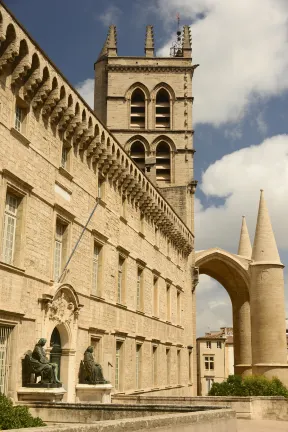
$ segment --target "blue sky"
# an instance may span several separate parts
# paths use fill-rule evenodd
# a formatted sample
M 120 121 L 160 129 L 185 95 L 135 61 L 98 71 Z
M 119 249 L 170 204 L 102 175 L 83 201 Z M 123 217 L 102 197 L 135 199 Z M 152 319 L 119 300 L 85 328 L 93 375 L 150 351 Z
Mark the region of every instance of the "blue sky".
M 93 91 L 93 65 L 103 45 L 109 24 L 116 23 L 118 31 L 118 55 L 143 55 L 146 24 L 153 24 L 157 51 L 161 55 L 166 53 L 174 37 L 176 25 L 176 13 L 180 12 L 181 24 L 192 24 L 193 62 L 200 63 L 193 80 L 195 100 L 193 110 L 195 125 L 195 178 L 199 181 L 196 206 L 196 250 L 217 246 L 234 253 L 237 249 L 242 214 L 246 215 L 251 241 L 254 235 L 260 187 L 264 190 L 283 264 L 288 264 L 288 144 L 287 129 L 288 101 L 288 41 L 287 36 L 288 4 L 286 0 L 175 0 L 60 0 L 51 0 L 45 4 L 38 0 L 6 0 L 6 4 L 35 40 L 73 85 L 90 101 Z M 211 279 L 203 275 L 197 291 L 198 313 L 198 334 L 223 325 L 231 325 L 231 307 L 229 298 L 224 289 Z M 288 296 L 286 284 L 286 303 Z

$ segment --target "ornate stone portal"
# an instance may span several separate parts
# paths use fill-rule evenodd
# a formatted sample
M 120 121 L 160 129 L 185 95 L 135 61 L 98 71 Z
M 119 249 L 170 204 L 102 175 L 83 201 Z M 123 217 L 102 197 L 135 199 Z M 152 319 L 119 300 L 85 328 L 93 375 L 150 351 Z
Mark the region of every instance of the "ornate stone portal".
M 51 336 L 57 331 L 58 345 L 61 347 L 60 354 L 55 355 L 54 344 L 49 355 L 53 357 L 53 363 L 57 363 L 61 372 L 61 380 L 65 389 L 67 390 L 66 400 L 69 402 L 75 401 L 75 388 L 76 384 L 75 365 L 75 354 L 77 347 L 78 324 L 79 314 L 82 306 L 79 302 L 77 294 L 72 286 L 67 284 L 57 284 L 52 287 L 50 292 L 43 294 L 41 299 L 43 318 L 42 333 L 47 339 L 51 341 Z M 56 359 L 58 356 L 58 362 Z

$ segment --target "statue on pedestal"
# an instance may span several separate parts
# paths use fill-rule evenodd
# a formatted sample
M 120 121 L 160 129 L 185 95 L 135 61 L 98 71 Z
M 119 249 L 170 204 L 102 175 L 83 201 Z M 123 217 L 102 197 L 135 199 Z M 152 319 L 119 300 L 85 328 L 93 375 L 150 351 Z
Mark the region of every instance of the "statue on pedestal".
M 35 346 L 33 352 L 29 351 L 26 353 L 25 360 L 24 364 L 25 372 L 24 386 L 29 385 L 35 387 L 61 387 L 62 385 L 58 378 L 58 365 L 55 363 L 50 363 L 50 362 L 46 355 L 44 347 L 46 343 L 46 339 L 41 338 Z M 34 376 L 34 382 L 31 382 L 31 377 L 32 373 Z M 36 380 L 40 375 L 41 379 L 37 384 Z
M 97 363 L 94 361 L 93 352 L 93 347 L 89 346 L 86 350 L 84 354 L 84 360 L 81 362 L 82 372 L 80 380 L 82 384 L 89 384 L 93 385 L 98 384 L 107 384 L 110 382 L 104 379 L 103 372 L 101 365 Z

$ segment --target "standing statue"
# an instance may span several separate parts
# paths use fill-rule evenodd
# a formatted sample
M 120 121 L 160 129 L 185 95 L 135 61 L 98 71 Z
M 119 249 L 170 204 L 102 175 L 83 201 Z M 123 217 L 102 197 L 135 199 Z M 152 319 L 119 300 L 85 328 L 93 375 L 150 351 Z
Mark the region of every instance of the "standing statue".
M 84 382 L 90 384 L 106 384 L 110 382 L 104 379 L 103 373 L 102 366 L 94 361 L 93 352 L 93 347 L 89 346 L 86 350 L 84 354 L 83 368 L 84 370 Z
M 41 381 L 36 384 L 43 385 L 52 384 L 56 385 L 61 383 L 58 379 L 58 365 L 55 363 L 51 363 L 47 357 L 45 351 L 44 346 L 46 343 L 46 338 L 41 338 L 35 346 L 32 354 L 26 354 L 28 366 L 31 373 L 35 374 L 35 377 L 41 376 Z

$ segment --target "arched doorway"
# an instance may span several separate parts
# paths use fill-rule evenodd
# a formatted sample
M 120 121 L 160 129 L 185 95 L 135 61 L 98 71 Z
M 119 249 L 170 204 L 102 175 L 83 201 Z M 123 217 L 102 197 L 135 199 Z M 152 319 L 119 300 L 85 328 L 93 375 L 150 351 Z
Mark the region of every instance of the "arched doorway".
M 252 370 L 251 335 L 250 306 L 249 283 L 249 273 L 248 275 L 249 260 L 229 253 L 220 249 L 216 248 L 204 251 L 196 252 L 195 266 L 199 268 L 199 274 L 205 274 L 211 277 L 220 283 L 226 290 L 231 300 L 232 305 L 233 325 L 234 347 L 234 374 L 247 375 L 251 374 Z
M 52 363 L 56 363 L 58 366 L 58 378 L 61 382 L 61 358 L 62 352 L 61 337 L 58 329 L 55 327 L 51 335 L 50 342 L 51 351 L 50 352 L 50 362 Z

